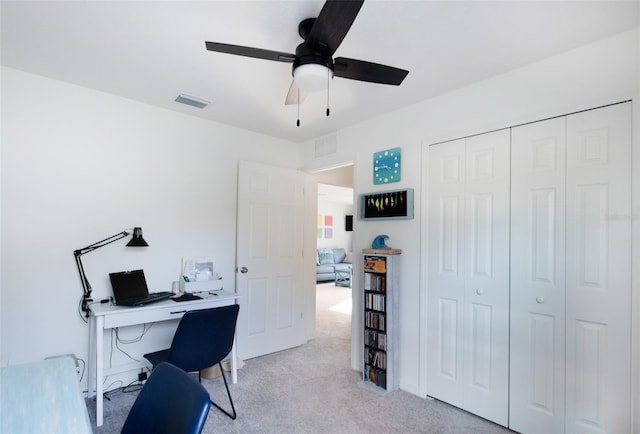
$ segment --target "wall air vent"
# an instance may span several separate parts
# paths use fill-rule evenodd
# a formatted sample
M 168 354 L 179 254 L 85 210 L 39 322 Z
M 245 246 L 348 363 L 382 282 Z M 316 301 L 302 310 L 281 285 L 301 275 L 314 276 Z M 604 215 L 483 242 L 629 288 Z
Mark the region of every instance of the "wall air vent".
M 175 101 L 181 103 L 202 109 L 209 105 L 209 101 L 204 100 L 200 98 L 195 97 L 184 94 L 179 94 Z

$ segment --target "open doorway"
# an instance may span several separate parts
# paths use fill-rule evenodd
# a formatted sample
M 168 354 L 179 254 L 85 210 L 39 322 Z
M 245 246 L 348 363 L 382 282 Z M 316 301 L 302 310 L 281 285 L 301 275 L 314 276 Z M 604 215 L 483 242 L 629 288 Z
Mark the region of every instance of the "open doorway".
M 349 165 L 314 173 L 318 186 L 316 250 L 316 335 L 335 338 L 346 353 L 350 354 L 352 298 L 351 285 L 351 268 L 353 244 L 353 219 L 355 214 L 353 192 L 353 165 Z
M 353 192 L 353 188 L 331 185 L 322 183 L 318 183 L 318 203 L 317 240 L 317 248 L 342 248 L 347 252 L 352 252 L 353 242 L 353 219 L 354 213 Z

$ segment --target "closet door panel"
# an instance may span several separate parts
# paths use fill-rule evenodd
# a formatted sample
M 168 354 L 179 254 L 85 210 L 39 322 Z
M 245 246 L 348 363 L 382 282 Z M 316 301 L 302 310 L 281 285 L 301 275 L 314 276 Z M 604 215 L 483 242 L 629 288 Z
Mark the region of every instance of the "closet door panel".
M 508 425 L 509 293 L 509 220 L 510 130 L 503 130 L 466 139 L 466 154 L 467 178 L 465 190 L 465 260 L 464 355 L 465 385 L 464 390 L 464 409 L 502 425 Z
M 567 410 L 567 432 L 629 432 L 631 425 L 630 403 L 631 395 L 630 369 L 631 315 L 631 106 L 626 103 L 573 115 L 567 117 L 567 218 L 569 223 L 567 233 Z
M 464 139 L 432 146 L 429 150 L 429 209 L 428 292 L 428 315 L 430 319 L 427 340 L 429 351 L 429 361 L 427 369 L 428 394 L 434 397 L 460 407 L 463 405 L 463 313 L 464 287 L 464 220 L 465 144 Z
M 523 433 L 564 432 L 565 298 L 565 151 L 565 117 L 512 128 L 511 163 L 511 247 L 510 388 L 510 428 Z

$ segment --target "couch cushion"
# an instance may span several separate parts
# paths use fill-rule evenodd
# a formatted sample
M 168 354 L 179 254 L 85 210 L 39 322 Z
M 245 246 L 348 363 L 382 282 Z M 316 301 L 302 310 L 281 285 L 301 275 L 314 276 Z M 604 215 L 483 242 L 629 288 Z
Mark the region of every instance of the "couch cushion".
M 334 273 L 334 266 L 332 265 L 318 265 L 316 270 L 316 274 L 331 273 L 331 274 Z
M 346 255 L 346 250 L 343 248 L 334 248 L 333 250 L 332 248 L 334 259 L 334 263 L 342 263 Z
M 324 249 L 317 249 L 317 265 L 332 264 L 334 263 L 334 253 L 332 249 L 326 249 L 322 248 Z

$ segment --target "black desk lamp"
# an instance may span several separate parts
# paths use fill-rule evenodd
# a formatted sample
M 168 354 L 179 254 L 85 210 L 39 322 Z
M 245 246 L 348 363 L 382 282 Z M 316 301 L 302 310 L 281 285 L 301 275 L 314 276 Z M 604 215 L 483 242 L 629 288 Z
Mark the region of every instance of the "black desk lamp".
M 81 308 L 87 319 L 89 316 L 89 312 L 88 303 L 92 301 L 91 296 L 92 288 L 86 276 L 83 265 L 81 260 L 81 256 L 126 237 L 130 235 L 130 232 L 124 231 L 84 247 L 76 250 L 75 249 L 74 254 L 83 289 L 83 294 L 81 304 Z M 133 230 L 133 235 L 131 240 L 127 243 L 126 247 L 147 247 L 148 243 L 142 238 L 142 229 L 136 226 Z

